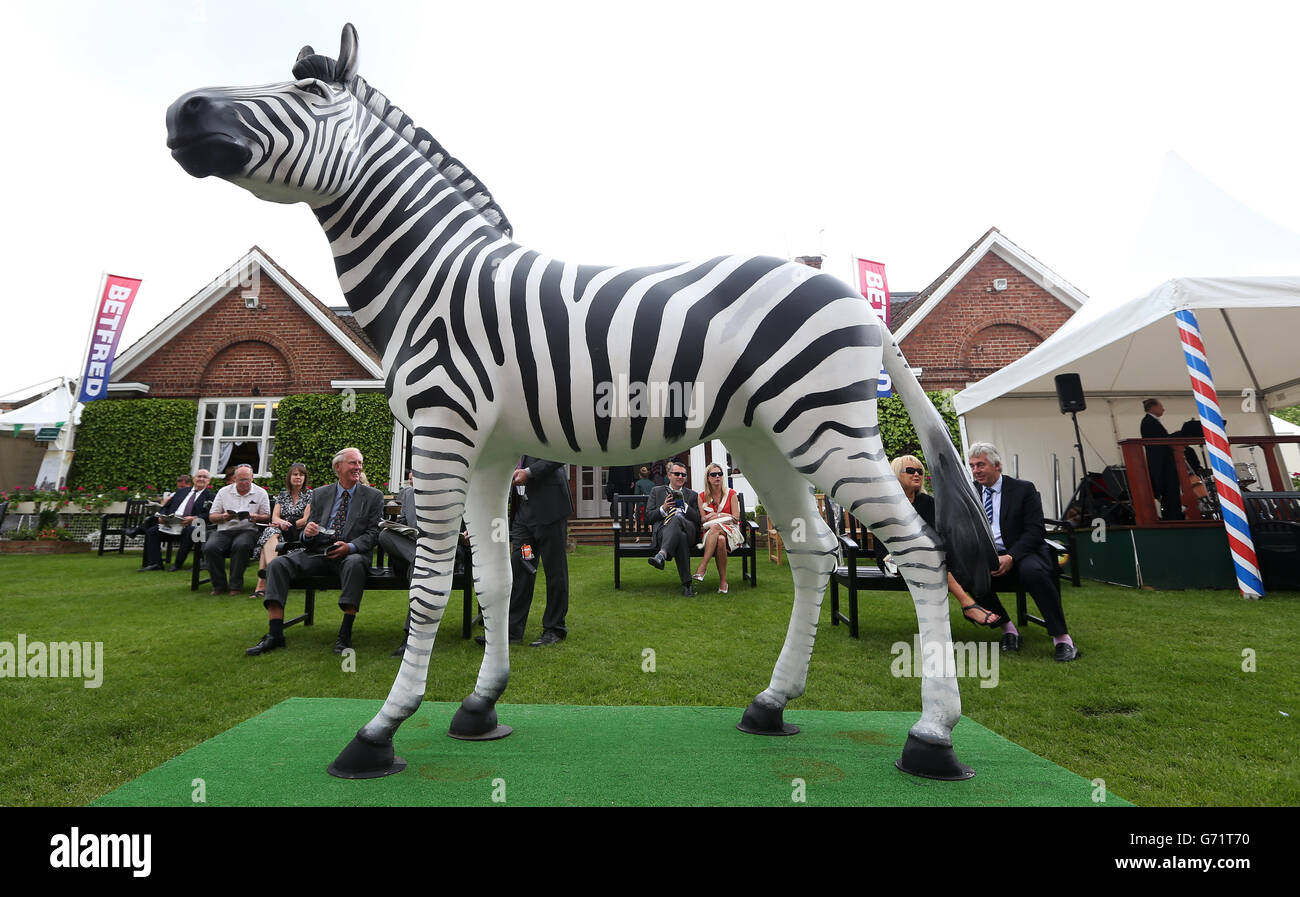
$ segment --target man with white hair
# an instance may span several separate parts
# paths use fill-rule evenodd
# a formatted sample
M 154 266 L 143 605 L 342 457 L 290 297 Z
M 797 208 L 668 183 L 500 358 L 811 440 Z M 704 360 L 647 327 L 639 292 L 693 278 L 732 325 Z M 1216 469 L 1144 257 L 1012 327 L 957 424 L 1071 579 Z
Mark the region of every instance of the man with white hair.
M 268 611 L 269 628 L 258 644 L 246 650 L 248 656 L 258 656 L 286 645 L 283 633 L 284 606 L 290 582 L 297 576 L 335 574 L 341 583 L 339 604 L 344 616 L 333 650 L 336 655 L 352 647 L 352 628 L 370 568 L 370 559 L 379 534 L 379 525 L 383 512 L 383 496 L 378 490 L 360 483 L 363 467 L 362 453 L 356 448 L 345 448 L 332 459 L 337 482 L 313 490 L 308 521 L 302 530 L 302 541 L 306 548 L 271 560 L 267 567 L 267 583 L 264 604 Z
M 244 590 L 243 574 L 260 531 L 256 524 L 269 523 L 271 516 L 269 496 L 263 488 L 253 483 L 253 469 L 244 463 L 233 470 L 232 481 L 218 492 L 209 509 L 208 518 L 209 524 L 217 524 L 216 532 L 209 534 L 203 548 L 203 553 L 210 575 L 213 595 L 242 594 Z M 224 558 L 228 554 L 230 558 L 230 574 L 227 580 Z
M 1000 453 L 991 443 L 975 443 L 969 448 L 968 459 L 984 509 L 992 530 L 999 563 L 993 574 L 993 589 L 1014 589 L 1017 581 L 1036 602 L 1055 645 L 1055 661 L 1068 663 L 1081 656 L 1068 633 L 1059 592 L 1052 579 L 1051 566 L 1055 561 L 1046 544 L 1041 499 L 1035 486 L 1030 482 L 1002 475 Z M 984 607 L 1005 619 L 1001 647 L 1002 652 L 1019 652 L 1021 639 L 1012 618 L 995 594 L 978 598 Z

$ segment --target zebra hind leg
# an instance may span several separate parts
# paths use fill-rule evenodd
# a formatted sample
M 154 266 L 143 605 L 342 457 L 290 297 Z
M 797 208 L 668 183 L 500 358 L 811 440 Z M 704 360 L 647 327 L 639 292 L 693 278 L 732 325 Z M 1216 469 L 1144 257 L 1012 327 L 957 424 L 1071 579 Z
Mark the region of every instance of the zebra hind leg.
M 797 727 L 783 721 L 783 711 L 788 701 L 804 693 L 822 602 L 835 565 L 836 547 L 833 534 L 817 512 L 817 507 L 807 483 L 792 470 L 789 462 L 773 444 L 746 444 L 737 454 L 737 446 L 729 439 L 734 456 L 744 469 L 765 474 L 756 485 L 786 544 L 795 591 L 789 627 L 768 687 L 755 698 L 744 714 L 738 728 L 747 733 L 765 735 L 790 735 L 798 733 Z

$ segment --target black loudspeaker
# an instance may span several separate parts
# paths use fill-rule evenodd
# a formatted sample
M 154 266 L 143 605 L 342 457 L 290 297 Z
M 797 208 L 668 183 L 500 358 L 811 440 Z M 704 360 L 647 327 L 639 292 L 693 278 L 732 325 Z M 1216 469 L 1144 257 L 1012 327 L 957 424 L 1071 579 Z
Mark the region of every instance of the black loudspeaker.
M 1086 403 L 1080 377 L 1077 373 L 1058 374 L 1055 378 L 1055 386 L 1062 415 L 1086 410 Z

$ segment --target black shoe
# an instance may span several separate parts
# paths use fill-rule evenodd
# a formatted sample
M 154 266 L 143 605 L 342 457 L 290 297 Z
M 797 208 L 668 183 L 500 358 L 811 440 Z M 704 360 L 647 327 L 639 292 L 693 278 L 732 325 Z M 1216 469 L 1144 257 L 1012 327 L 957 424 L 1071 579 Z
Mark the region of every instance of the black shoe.
M 480 646 L 486 647 L 486 638 L 482 635 L 474 636 L 474 641 Z M 522 637 L 518 638 L 508 638 L 508 644 L 513 645 L 522 644 Z
M 683 597 L 696 597 L 696 593 L 690 583 L 682 586 L 682 593 Z
M 659 570 L 663 570 L 665 565 L 666 557 L 667 557 L 662 551 L 647 559 L 649 564 Z
M 286 647 L 286 642 L 283 636 L 277 638 L 272 636 L 268 633 L 262 637 L 258 644 L 250 648 L 246 649 L 246 655 L 251 656 L 258 656 L 273 650 Z
M 1081 656 L 1081 652 L 1072 644 L 1068 642 L 1063 642 L 1055 645 L 1055 660 L 1058 662 L 1070 662 L 1076 660 Z
M 1003 633 L 1001 641 L 1001 653 L 1020 652 L 1020 635 L 1017 633 Z
M 134 527 L 124 531 L 124 535 L 130 538 L 138 538 L 144 534 L 144 527 Z
M 553 630 L 548 630 L 543 633 L 539 639 L 530 643 L 530 647 L 540 647 L 555 644 L 565 639 L 567 635 Z
M 340 634 L 337 638 L 333 650 L 334 655 L 341 655 L 346 650 L 352 648 L 351 636 L 344 636 Z
M 183 569 L 181 565 L 177 564 L 173 564 L 167 568 L 169 572 L 175 572 L 179 571 Z
M 161 571 L 165 568 L 160 564 L 150 564 L 152 565 L 143 566 L 138 569 L 137 572 L 155 571 Z

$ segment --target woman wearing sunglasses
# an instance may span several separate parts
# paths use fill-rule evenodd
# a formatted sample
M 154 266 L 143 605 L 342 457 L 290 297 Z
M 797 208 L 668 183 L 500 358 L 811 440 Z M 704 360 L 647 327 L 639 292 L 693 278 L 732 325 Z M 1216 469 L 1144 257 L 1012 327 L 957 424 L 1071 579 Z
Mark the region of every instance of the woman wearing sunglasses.
M 703 581 L 710 557 L 715 559 L 720 578 L 718 593 L 728 594 L 726 571 L 728 550 L 739 547 L 743 542 L 738 520 L 736 491 L 725 486 L 723 468 L 716 463 L 710 463 L 706 470 L 705 484 L 699 495 L 700 515 L 704 534 L 703 539 L 704 552 L 702 560 L 692 577 L 697 581 Z
M 934 498 L 923 491 L 925 471 L 919 459 L 909 454 L 894 459 L 890 464 L 907 497 L 917 512 L 931 528 L 935 528 L 936 513 Z M 961 605 L 963 616 L 975 625 L 999 628 L 1005 622 L 1001 616 L 982 607 L 966 592 L 949 572 L 948 586 L 951 593 L 956 596 Z

